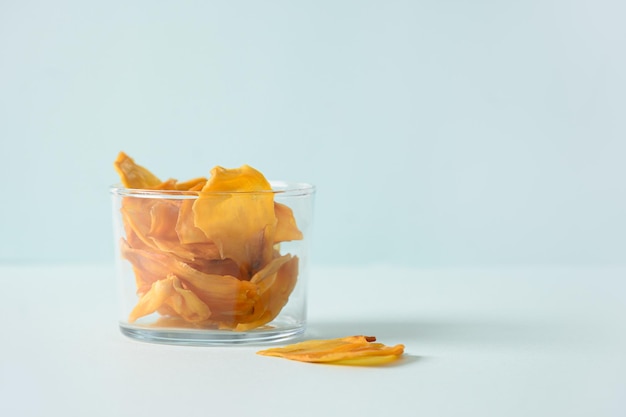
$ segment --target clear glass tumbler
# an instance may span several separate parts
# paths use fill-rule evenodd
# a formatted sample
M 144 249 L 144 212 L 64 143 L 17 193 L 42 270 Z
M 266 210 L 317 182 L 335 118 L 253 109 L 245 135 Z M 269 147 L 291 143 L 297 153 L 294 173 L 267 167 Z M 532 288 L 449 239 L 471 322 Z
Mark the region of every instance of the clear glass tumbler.
M 214 192 L 143 190 L 111 186 L 114 225 L 120 313 L 119 322 L 122 333 L 132 338 L 151 342 L 198 345 L 211 345 L 283 341 L 295 338 L 304 332 L 306 324 L 307 288 L 310 241 L 313 217 L 314 186 L 303 183 L 271 182 L 272 190 L 255 192 Z

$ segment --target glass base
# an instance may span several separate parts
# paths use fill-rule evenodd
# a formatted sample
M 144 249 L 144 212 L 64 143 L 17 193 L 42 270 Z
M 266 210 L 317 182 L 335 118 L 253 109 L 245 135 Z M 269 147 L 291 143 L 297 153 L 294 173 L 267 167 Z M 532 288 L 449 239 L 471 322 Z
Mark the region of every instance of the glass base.
M 136 326 L 120 323 L 120 330 L 126 336 L 136 340 L 153 343 L 180 345 L 205 346 L 218 346 L 275 343 L 293 340 L 303 335 L 306 326 L 276 329 L 266 329 L 244 332 L 239 332 L 224 330 L 175 329 L 165 328 L 151 328 Z

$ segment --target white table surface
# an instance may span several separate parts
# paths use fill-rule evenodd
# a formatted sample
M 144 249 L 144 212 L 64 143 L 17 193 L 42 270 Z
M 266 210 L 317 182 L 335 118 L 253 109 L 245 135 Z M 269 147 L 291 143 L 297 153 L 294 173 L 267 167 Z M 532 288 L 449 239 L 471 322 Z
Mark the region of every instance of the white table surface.
M 125 338 L 117 328 L 114 270 L 112 266 L 84 265 L 60 265 L 52 266 L 0 266 L 2 338 L 0 345 L 0 416 L 337 416 L 417 415 L 422 416 L 626 416 L 626 268 L 536 268 L 468 270 L 458 269 L 401 269 L 383 266 L 314 269 L 309 287 L 309 328 L 305 337 L 325 338 L 361 334 L 374 335 L 385 344 L 405 343 L 406 357 L 392 366 L 373 368 L 315 365 L 256 355 L 257 347 L 187 347 L 142 343 Z

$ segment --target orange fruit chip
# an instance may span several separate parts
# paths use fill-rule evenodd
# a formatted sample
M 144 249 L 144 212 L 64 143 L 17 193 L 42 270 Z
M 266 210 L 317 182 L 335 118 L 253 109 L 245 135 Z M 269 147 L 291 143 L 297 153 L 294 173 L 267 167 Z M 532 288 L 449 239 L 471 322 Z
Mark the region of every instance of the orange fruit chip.
M 211 169 L 211 176 L 203 188 L 203 191 L 210 192 L 234 192 L 271 191 L 271 186 L 262 173 L 247 164 L 239 168 L 229 169 L 218 166 Z
M 152 189 L 159 186 L 162 182 L 161 180 L 145 168 L 135 163 L 134 160 L 124 153 L 120 152 L 114 164 L 114 166 L 119 175 L 123 185 L 128 188 L 139 189 Z
M 211 172 L 211 176 L 202 189 L 198 198 L 193 205 L 194 225 L 203 232 L 207 238 L 216 244 L 223 258 L 231 258 L 244 266 L 252 268 L 268 261 L 271 254 L 271 242 L 273 245 L 273 231 L 277 222 L 274 210 L 273 194 L 269 183 L 261 173 L 250 166 L 245 165 L 240 168 L 230 169 L 215 167 Z
M 174 189 L 182 191 L 197 190 L 201 189 L 204 185 L 206 183 L 207 179 L 203 177 L 200 177 L 182 182 L 178 182 L 174 185 Z
M 283 204 L 278 203 L 274 203 L 274 210 L 277 221 L 274 239 L 275 242 L 282 242 L 286 241 L 299 240 L 303 238 L 302 232 L 297 227 L 292 209 Z
M 207 320 L 211 315 L 211 311 L 205 303 L 193 292 L 184 288 L 177 276 L 173 274 L 169 274 L 165 279 L 155 281 L 148 292 L 143 295 L 139 302 L 130 314 L 130 320 L 133 321 L 138 318 L 152 313 L 165 305 L 174 312 L 178 314 L 186 320 L 192 322 Z
M 305 362 L 368 366 L 383 364 L 398 359 L 404 352 L 404 346 L 400 344 L 395 346 L 387 346 L 381 343 L 375 343 L 376 337 L 359 335 L 341 338 L 322 340 L 311 340 L 294 344 L 279 348 L 272 348 L 256 352 L 261 355 L 279 357 L 292 360 Z
M 187 263 L 167 254 L 146 250 L 134 249 L 122 243 L 122 255 L 132 263 L 135 268 L 145 274 L 144 277 L 150 277 L 160 280 L 166 279 L 170 274 L 174 274 L 191 290 L 210 307 L 214 315 L 223 314 L 228 316 L 249 314 L 253 309 L 254 303 L 258 299 L 256 286 L 248 281 L 239 280 L 234 276 L 205 273 L 195 269 Z
M 187 181 L 181 182 L 171 178 L 163 182 L 159 178 L 146 168 L 135 163 L 133 159 L 123 152 L 120 152 L 114 163 L 114 167 L 120 177 L 123 186 L 127 188 L 134 189 L 163 190 L 173 190 L 184 191 L 191 190 L 199 185 L 202 186 L 208 180 L 203 177 L 198 177 Z
M 235 330 L 240 331 L 250 330 L 263 325 L 273 320 L 280 312 L 287 302 L 289 297 L 295 286 L 298 272 L 299 258 L 289 255 L 285 255 L 281 257 L 276 258 L 265 267 L 253 276 L 250 282 L 256 286 L 259 298 L 254 306 L 253 312 L 244 319 L 236 326 Z

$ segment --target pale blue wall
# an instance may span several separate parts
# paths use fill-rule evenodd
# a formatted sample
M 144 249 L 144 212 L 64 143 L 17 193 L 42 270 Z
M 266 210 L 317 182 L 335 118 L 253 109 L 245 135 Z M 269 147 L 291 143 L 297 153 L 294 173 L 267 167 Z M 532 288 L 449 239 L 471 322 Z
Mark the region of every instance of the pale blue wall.
M 61 0 L 0 2 L 0 141 L 2 189 L 0 211 L 0 262 L 111 261 L 113 254 L 108 185 L 117 181 L 111 163 L 122 149 L 163 177 L 185 178 L 208 173 L 212 165 L 236 166 L 249 163 L 273 178 L 309 181 L 318 185 L 315 260 L 316 264 L 388 262 L 418 265 L 559 264 L 626 263 L 626 24 L 626 3 L 619 1 L 304 1 L 124 1 L 90 2 Z

